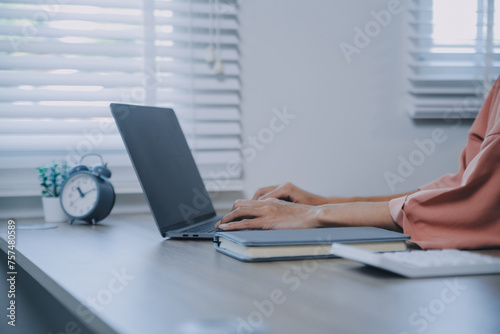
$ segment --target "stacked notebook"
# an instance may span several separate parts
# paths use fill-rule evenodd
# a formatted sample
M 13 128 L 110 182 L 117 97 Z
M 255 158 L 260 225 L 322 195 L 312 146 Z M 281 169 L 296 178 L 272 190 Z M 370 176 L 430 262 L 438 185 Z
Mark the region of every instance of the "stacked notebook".
M 410 239 L 408 235 L 373 227 L 340 227 L 338 228 L 304 229 L 290 230 L 251 230 L 220 232 L 215 233 L 214 242 L 216 250 L 241 261 L 250 262 L 327 258 L 337 257 L 330 253 L 331 243 L 344 243 L 368 250 L 378 252 L 407 250 L 406 240 Z

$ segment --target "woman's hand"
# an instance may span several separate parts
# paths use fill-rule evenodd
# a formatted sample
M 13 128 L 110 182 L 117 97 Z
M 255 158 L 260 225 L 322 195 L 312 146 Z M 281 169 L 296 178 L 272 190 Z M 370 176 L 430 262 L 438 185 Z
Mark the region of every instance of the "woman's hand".
M 320 205 L 328 203 L 328 199 L 324 197 L 317 195 L 311 193 L 301 189 L 291 183 L 288 182 L 281 185 L 261 188 L 256 192 L 252 199 L 255 200 L 264 200 L 272 198 L 279 199 L 299 204 L 310 205 Z
M 236 201 L 233 207 L 233 211 L 224 217 L 216 225 L 216 227 L 225 230 L 254 229 L 261 229 L 265 230 L 278 229 L 302 229 L 319 227 L 316 217 L 317 213 L 316 207 L 305 205 L 287 202 L 272 198 L 258 201 L 254 200 L 240 200 Z

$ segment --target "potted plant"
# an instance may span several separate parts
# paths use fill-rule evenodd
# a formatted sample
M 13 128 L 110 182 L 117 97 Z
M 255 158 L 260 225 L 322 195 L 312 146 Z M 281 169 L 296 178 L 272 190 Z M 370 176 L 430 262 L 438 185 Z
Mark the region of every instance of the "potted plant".
M 58 163 L 54 162 L 47 167 L 37 167 L 39 175 L 40 184 L 42 188 L 42 200 L 44 216 L 46 222 L 51 223 L 62 222 L 68 218 L 62 209 L 59 197 L 62 185 L 66 180 L 68 176 L 68 167 L 66 162 Z

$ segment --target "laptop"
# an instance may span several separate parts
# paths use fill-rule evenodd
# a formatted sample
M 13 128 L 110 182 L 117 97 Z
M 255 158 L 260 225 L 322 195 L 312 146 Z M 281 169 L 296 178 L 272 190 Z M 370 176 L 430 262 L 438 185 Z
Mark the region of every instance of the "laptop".
M 223 216 L 217 216 L 211 201 L 175 113 L 172 109 L 111 103 L 110 108 L 154 218 L 158 228 L 162 236 L 178 239 L 208 239 L 212 240 L 216 231 L 215 224 Z

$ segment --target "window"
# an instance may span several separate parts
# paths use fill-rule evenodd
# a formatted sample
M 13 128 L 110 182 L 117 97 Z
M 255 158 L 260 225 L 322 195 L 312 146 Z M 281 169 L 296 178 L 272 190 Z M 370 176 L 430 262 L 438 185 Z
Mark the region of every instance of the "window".
M 411 103 L 410 115 L 414 118 L 475 118 L 492 84 L 500 73 L 500 13 L 495 11 L 496 1 L 492 0 L 418 0 L 413 2 L 410 11 L 410 86 L 409 90 Z
M 240 148 L 241 144 L 239 59 L 238 8 L 235 2 L 211 0 L 71 0 L 1 0 L 0 9 L 0 196 L 23 196 L 40 194 L 35 167 L 64 159 L 74 165 L 81 154 L 91 152 L 102 154 L 113 173 L 112 180 L 117 193 L 139 192 L 140 188 L 119 134 L 109 111 L 109 102 L 115 102 L 172 107 L 176 111 L 200 170 L 209 190 L 241 190 L 241 167 L 236 174 L 234 164 L 241 165 Z M 206 60 L 209 46 L 223 67 L 223 74 Z M 220 179 L 230 178 L 232 182 L 219 185 Z M 233 167 L 226 173 L 228 163 Z

